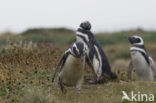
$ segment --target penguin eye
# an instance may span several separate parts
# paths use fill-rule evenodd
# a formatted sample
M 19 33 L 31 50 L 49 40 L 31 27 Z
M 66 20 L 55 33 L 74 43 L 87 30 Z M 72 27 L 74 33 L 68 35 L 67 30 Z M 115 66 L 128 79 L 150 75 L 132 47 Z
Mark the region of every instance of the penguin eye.
M 134 39 L 135 43 L 140 43 L 142 41 L 138 38 L 136 38 Z
M 137 42 L 141 42 L 141 41 L 138 37 Z
M 74 54 L 76 51 L 76 47 L 73 47 Z

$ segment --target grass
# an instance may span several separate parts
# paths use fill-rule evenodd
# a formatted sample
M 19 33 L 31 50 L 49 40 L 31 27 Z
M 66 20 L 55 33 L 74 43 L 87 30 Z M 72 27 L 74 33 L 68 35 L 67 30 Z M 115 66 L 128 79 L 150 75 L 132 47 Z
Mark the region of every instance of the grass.
M 25 31 L 21 33 L 16 34 L 16 35 L 12 33 L 8 32 L 1 34 L 0 42 L 1 42 L 0 46 L 4 46 L 8 44 L 8 42 L 12 42 L 27 41 L 32 41 L 34 43 L 46 42 L 55 44 L 56 45 L 62 45 L 64 46 L 69 45 L 75 41 L 75 31 L 73 30 L 68 29 L 64 28 L 54 28 L 50 29 L 41 28 L 37 29 L 30 29 Z M 151 31 L 135 30 L 131 30 L 127 31 L 124 31 L 112 33 L 94 33 L 96 38 L 103 46 L 112 45 L 119 45 L 126 44 L 128 45 L 129 43 L 126 38 L 126 36 L 134 35 L 138 35 L 142 36 L 146 43 L 155 43 L 156 33 L 155 31 Z
M 16 47 L 1 51 L 0 60 L 0 102 L 3 103 L 79 103 L 77 102 L 84 103 L 88 102 L 95 103 L 121 103 L 122 93 L 123 90 L 129 93 L 133 90 L 135 92 L 141 91 L 143 93 L 152 93 L 156 96 L 156 82 L 144 82 L 128 81 L 126 74 L 126 69 L 130 60 L 125 56 L 118 56 L 118 50 L 120 51 L 121 45 L 115 47 L 117 50 L 112 50 L 114 46 L 105 47 L 105 50 L 108 55 L 114 54 L 108 58 L 112 59 L 111 62 L 112 69 L 116 72 L 118 76 L 118 80 L 112 81 L 107 81 L 103 84 L 93 85 L 85 83 L 84 84 L 79 94 L 76 92 L 74 87 L 66 87 L 67 91 L 67 94 L 62 94 L 57 85 L 57 79 L 53 84 L 51 81 L 51 77 L 54 71 L 56 65 L 63 52 L 65 47 L 56 46 L 52 45 L 47 45 L 43 44 L 43 46 L 35 48 L 29 49 L 25 49 Z M 87 68 L 85 77 L 91 74 Z M 156 46 L 150 46 L 151 50 Z M 123 103 L 132 103 L 130 102 L 124 101 Z M 140 103 L 142 102 L 136 102 L 136 103 Z M 147 103 L 143 102 L 141 103 Z
M 118 75 L 118 79 L 113 81 L 108 81 L 106 80 L 104 84 L 90 84 L 84 83 L 84 84 L 79 94 L 76 92 L 74 87 L 66 87 L 67 91 L 67 94 L 62 94 L 57 84 L 57 80 L 53 83 L 51 82 L 51 78 L 57 63 L 65 49 L 74 41 L 74 31 L 66 31 L 65 29 L 57 30 L 59 29 L 54 30 L 48 29 L 50 30 L 42 30 L 40 31 L 36 30 L 32 30 L 21 33 L 24 35 L 13 35 L 10 33 L 6 33 L 0 36 L 0 89 L 0 103 L 89 103 L 87 102 L 94 103 L 133 103 L 129 101 L 121 101 L 122 96 L 122 91 L 126 91 L 129 96 L 132 90 L 136 93 L 141 92 L 141 93 L 154 94 L 156 98 L 156 94 L 156 82 L 140 82 L 135 80 L 135 73 L 133 74 L 134 78 L 130 81 L 127 77 L 127 73 L 126 73 L 130 59 L 129 50 L 130 45 L 125 38 L 126 35 L 130 35 L 140 33 L 144 39 L 146 43 L 146 47 L 152 57 L 156 60 L 156 49 L 155 32 L 132 31 L 116 33 L 118 35 L 96 35 L 96 37 L 100 42 L 103 46 L 105 53 L 106 53 L 113 71 Z M 86 69 L 85 78 L 92 76 L 89 68 L 86 64 Z M 145 101 L 144 101 L 142 102 L 132 102 L 135 103 L 150 103 Z M 150 102 L 152 103 L 156 103 L 156 99 L 155 98 L 155 102 Z

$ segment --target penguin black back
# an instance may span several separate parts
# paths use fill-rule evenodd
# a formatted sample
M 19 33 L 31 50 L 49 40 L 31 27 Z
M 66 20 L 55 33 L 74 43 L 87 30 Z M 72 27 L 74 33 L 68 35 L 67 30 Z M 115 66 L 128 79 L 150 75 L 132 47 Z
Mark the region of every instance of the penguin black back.
M 109 75 L 110 77 L 110 78 L 114 79 L 117 78 L 116 74 L 112 72 L 108 61 L 107 57 L 104 52 L 101 45 L 100 44 L 96 39 L 93 34 L 90 30 L 91 28 L 91 24 L 87 21 L 85 22 L 84 22 L 80 24 L 80 28 L 78 28 L 77 33 L 78 31 L 77 36 L 78 36 L 83 39 L 83 40 L 87 46 L 88 46 L 90 50 L 89 54 L 88 54 L 90 59 L 93 60 L 94 56 L 94 54 L 99 62 L 100 60 L 100 59 L 98 55 L 97 51 L 94 46 L 96 46 L 98 49 L 100 56 L 102 60 L 102 74 L 104 75 L 105 73 Z M 86 26 L 88 27 L 85 27 Z

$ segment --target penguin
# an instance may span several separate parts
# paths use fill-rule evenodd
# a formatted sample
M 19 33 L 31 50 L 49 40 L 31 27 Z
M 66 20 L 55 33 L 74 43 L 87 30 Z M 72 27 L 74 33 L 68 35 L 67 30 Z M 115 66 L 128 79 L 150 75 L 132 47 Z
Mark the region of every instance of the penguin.
M 86 59 L 87 64 L 92 68 L 94 80 L 91 80 L 90 83 L 102 83 L 100 82 L 104 79 L 102 78 L 108 77 L 106 78 L 116 79 L 117 77 L 117 75 L 113 72 L 111 70 L 111 66 L 110 68 L 109 62 L 106 55 L 105 54 L 103 50 L 101 45 L 100 44 L 96 39 L 91 31 L 91 25 L 89 21 L 84 21 L 86 22 L 82 22 L 77 30 L 76 35 L 76 42 L 82 42 L 86 45 L 87 49 L 87 55 L 88 55 Z
M 154 63 L 152 58 L 147 51 L 144 45 L 144 41 L 143 40 L 140 36 L 134 36 L 136 35 L 128 37 L 127 38 L 131 44 L 132 46 L 130 48 L 131 61 L 129 65 L 128 72 L 128 78 L 131 79 L 131 75 L 133 70 L 135 70 L 136 74 L 137 80 L 146 81 L 154 81 L 154 77 L 155 73 Z
M 75 86 L 77 91 L 80 91 L 83 81 L 84 75 L 85 62 L 86 54 L 86 48 L 84 44 L 80 42 L 76 42 L 78 43 L 74 43 L 70 48 L 66 50 L 59 64 L 60 64 L 60 71 L 58 75 L 58 84 L 62 92 L 65 92 L 66 91 L 64 87 L 64 85 L 67 86 Z

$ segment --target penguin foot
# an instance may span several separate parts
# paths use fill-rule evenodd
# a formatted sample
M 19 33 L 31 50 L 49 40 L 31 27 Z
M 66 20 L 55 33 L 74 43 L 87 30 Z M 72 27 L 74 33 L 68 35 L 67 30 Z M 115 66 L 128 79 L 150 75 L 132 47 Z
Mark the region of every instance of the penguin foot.
M 59 77 L 58 84 L 60 89 L 62 93 L 66 93 L 66 91 L 63 84 L 61 79 Z

